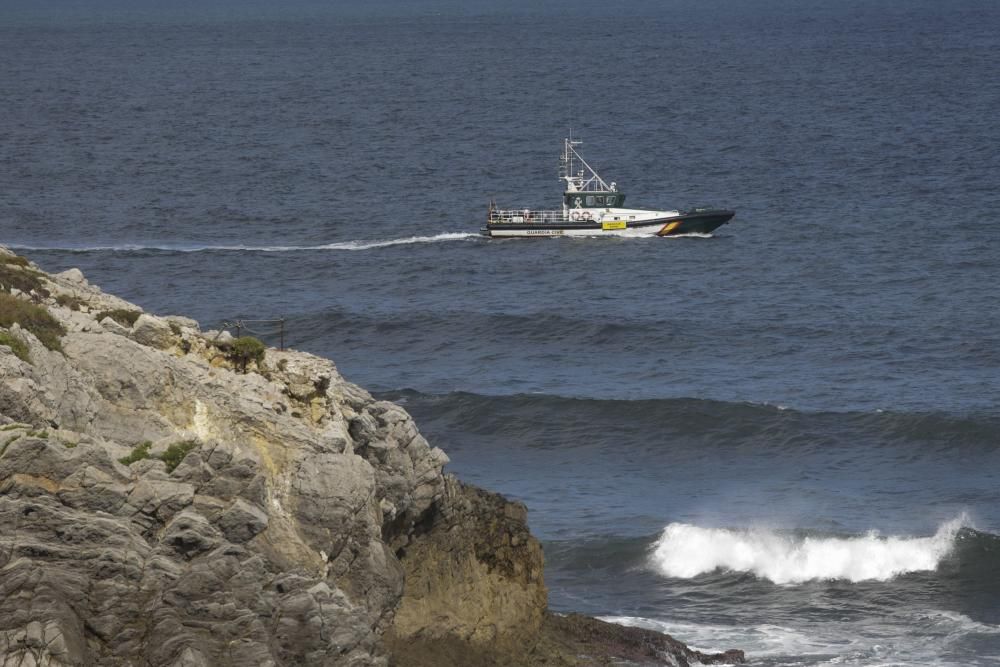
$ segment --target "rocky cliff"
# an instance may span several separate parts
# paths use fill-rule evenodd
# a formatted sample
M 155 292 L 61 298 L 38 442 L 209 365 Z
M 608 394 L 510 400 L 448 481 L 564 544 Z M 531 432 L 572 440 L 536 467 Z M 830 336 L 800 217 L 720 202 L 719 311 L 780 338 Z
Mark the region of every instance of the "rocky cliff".
M 710 660 L 677 644 L 631 654 L 622 646 L 652 646 L 616 626 L 547 615 L 541 545 L 528 533 L 524 506 L 463 484 L 442 472 L 449 458 L 423 438 L 407 412 L 344 380 L 330 361 L 300 352 L 267 350 L 265 358 L 244 355 L 229 335 L 203 331 L 184 317 L 156 317 L 89 284 L 77 269 L 50 275 L 0 247 L 0 665 L 451 665 L 608 664 L 614 654 L 636 662 Z

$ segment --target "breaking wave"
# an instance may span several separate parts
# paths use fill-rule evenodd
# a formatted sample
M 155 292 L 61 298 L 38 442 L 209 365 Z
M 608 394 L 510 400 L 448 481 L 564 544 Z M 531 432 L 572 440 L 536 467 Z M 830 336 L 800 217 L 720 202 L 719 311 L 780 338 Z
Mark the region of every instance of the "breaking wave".
M 935 570 L 954 547 L 960 530 L 969 526 L 968 518 L 964 514 L 941 525 L 932 537 L 884 537 L 873 531 L 857 537 L 797 537 L 783 535 L 771 530 L 755 528 L 740 530 L 706 528 L 680 523 L 669 524 L 654 545 L 651 561 L 653 568 L 668 577 L 689 578 L 718 570 L 748 572 L 778 584 L 794 584 L 812 580 L 883 581 L 912 572 Z
M 392 246 L 465 240 L 480 237 L 478 233 L 454 232 L 425 236 L 413 236 L 401 238 L 380 240 L 356 240 L 317 245 L 297 246 L 198 245 L 169 244 L 155 245 L 127 244 L 117 245 L 65 247 L 12 245 L 11 248 L 19 250 L 56 251 L 77 252 L 133 252 L 150 251 L 181 252 L 188 253 L 214 251 L 245 252 L 284 252 L 338 250 L 365 250 Z

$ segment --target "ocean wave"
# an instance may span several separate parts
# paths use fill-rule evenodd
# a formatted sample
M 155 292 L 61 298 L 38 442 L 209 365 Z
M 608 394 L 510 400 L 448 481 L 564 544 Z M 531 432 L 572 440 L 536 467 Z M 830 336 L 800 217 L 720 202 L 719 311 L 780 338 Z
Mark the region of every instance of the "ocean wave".
M 498 335 L 502 336 L 499 344 L 519 345 L 531 344 L 553 350 L 565 348 L 567 340 L 577 345 L 613 345 L 620 350 L 622 340 L 628 339 L 655 343 L 661 336 L 680 337 L 682 332 L 678 323 L 661 318 L 637 318 L 578 316 L 572 313 L 536 312 L 495 312 L 471 310 L 423 309 L 400 313 L 370 314 L 331 309 L 305 315 L 297 320 L 297 326 L 320 335 L 345 327 L 364 333 L 380 332 L 382 341 L 386 333 L 395 330 L 403 332 L 411 345 L 423 342 L 439 343 L 445 337 L 451 345 L 480 341 L 484 338 L 495 340 Z M 679 342 L 675 349 L 684 348 Z
M 934 571 L 956 546 L 956 539 L 962 529 L 972 527 L 964 514 L 942 524 L 932 537 L 881 536 L 876 530 L 862 536 L 842 537 L 788 536 L 768 529 L 754 528 L 740 530 L 707 528 L 681 523 L 673 523 L 667 526 L 655 544 L 650 559 L 653 568 L 665 576 L 687 579 L 718 570 L 747 572 L 779 584 L 796 584 L 814 580 L 882 581 L 913 572 Z
M 564 433 L 578 428 L 589 442 L 603 428 L 614 433 L 658 434 L 675 442 L 682 437 L 691 437 L 706 445 L 745 448 L 757 451 L 806 452 L 817 449 L 828 450 L 833 443 L 852 444 L 864 441 L 865 447 L 908 448 L 916 444 L 920 449 L 906 449 L 906 456 L 934 455 L 964 450 L 977 455 L 994 456 L 1000 448 L 1000 419 L 992 415 L 957 416 L 937 413 L 877 411 L 867 412 L 812 412 L 762 403 L 722 401 L 685 397 L 620 399 L 576 397 L 535 393 L 529 394 L 489 395 L 467 392 L 431 394 L 410 390 L 381 391 L 380 395 L 388 400 L 403 401 L 424 420 L 442 419 L 466 432 L 513 437 L 521 435 L 527 423 L 537 431 L 552 428 Z
M 464 232 L 452 232 L 426 236 L 414 236 L 399 238 L 377 240 L 355 240 L 316 245 L 294 246 L 203 245 L 167 244 L 131 244 L 88 246 L 67 246 L 63 247 L 47 246 L 11 245 L 11 250 L 58 251 L 79 253 L 98 252 L 132 252 L 155 251 L 192 253 L 214 251 L 241 252 L 286 252 L 336 250 L 356 251 L 403 245 L 466 240 L 476 238 L 482 238 L 480 234 Z

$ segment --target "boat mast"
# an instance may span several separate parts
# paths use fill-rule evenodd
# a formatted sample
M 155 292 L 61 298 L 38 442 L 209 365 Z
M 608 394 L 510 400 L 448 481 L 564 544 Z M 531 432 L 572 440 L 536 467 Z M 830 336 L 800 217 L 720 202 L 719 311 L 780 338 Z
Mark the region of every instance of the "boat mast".
M 559 177 L 566 182 L 566 192 L 573 192 L 580 191 L 607 192 L 617 191 L 614 184 L 609 186 L 573 147 L 583 144 L 582 141 L 566 138 L 564 142 L 564 150 L 560 160 Z M 576 170 L 576 159 L 580 162 L 584 169 Z
M 565 193 L 578 192 L 617 192 L 617 187 L 615 183 L 607 184 L 576 150 L 575 146 L 581 145 L 582 141 L 572 139 L 572 135 L 564 140 L 564 149 L 560 158 L 559 177 L 566 182 Z M 564 196 L 562 205 L 564 218 L 568 218 L 570 206 L 567 202 L 568 198 Z M 576 166 L 577 159 L 584 168 L 577 171 Z

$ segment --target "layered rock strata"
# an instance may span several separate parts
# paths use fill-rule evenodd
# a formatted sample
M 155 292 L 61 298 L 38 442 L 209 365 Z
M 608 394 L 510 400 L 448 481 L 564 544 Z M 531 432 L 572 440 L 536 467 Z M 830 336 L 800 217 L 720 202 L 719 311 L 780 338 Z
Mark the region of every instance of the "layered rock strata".
M 344 380 L 330 361 L 300 352 L 268 350 L 264 363 L 237 373 L 223 334 L 202 331 L 187 317 L 156 317 L 89 284 L 77 269 L 49 276 L 0 248 L 8 284 L 0 283 L 0 292 L 42 306 L 65 330 L 57 350 L 43 344 L 26 322 L 0 328 L 10 345 L 0 342 L 0 665 L 275 665 L 484 664 L 580 664 L 581 644 L 557 628 L 558 640 L 544 639 L 560 621 L 546 616 L 541 547 L 527 531 L 524 506 L 460 483 L 442 472 L 448 456 L 425 440 L 406 411 Z

